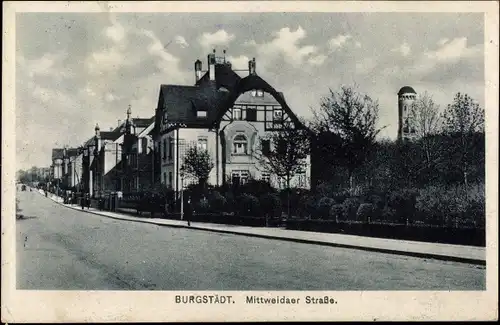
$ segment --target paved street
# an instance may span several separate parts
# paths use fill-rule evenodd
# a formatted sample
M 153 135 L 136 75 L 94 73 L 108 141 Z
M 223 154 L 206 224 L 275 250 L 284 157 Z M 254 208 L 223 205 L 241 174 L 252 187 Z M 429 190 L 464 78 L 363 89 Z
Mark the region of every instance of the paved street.
M 116 220 L 65 208 L 35 192 L 18 192 L 23 219 L 17 220 L 17 273 L 18 289 L 151 290 L 477 290 L 485 289 L 485 269 L 481 266 L 432 260 L 347 249 L 185 229 Z

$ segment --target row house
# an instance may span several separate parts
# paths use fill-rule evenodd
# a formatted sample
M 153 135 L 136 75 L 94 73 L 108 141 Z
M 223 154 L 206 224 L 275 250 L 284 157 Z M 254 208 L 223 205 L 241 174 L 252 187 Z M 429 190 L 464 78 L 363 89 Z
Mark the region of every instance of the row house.
M 245 183 L 249 178 L 269 181 L 275 187 L 284 187 L 283 179 L 262 167 L 255 153 L 259 151 L 273 150 L 275 145 L 264 139 L 268 133 L 278 131 L 286 124 L 299 128 L 305 128 L 286 103 L 283 93 L 276 91 L 273 87 L 257 74 L 255 58 L 248 62 L 248 70 L 244 70 L 247 76 L 241 77 L 228 61 L 223 57 L 216 57 L 215 51 L 208 55 L 208 70 L 202 71 L 202 63 L 199 59 L 194 63 L 195 71 L 195 82 L 194 86 L 174 85 L 161 85 L 155 117 L 155 152 L 157 152 L 155 163 L 156 179 L 168 187 L 180 191 L 182 180 L 185 186 L 194 180 L 184 179 L 180 172 L 186 150 L 193 145 L 208 151 L 214 162 L 214 166 L 207 181 L 213 185 Z M 310 165 L 308 156 L 306 168 L 291 180 L 292 187 L 310 188 Z
M 126 193 L 142 190 L 151 186 L 152 181 L 153 155 L 152 151 L 153 145 L 151 132 L 154 126 L 154 118 L 130 118 L 131 108 L 127 109 L 127 119 L 123 122 L 119 121 L 118 126 L 107 131 L 101 131 L 99 125 L 94 128 L 95 135 L 84 143 L 82 159 L 82 179 L 84 191 L 95 197 L 112 192 L 120 191 Z
M 65 147 L 63 148 L 54 148 L 52 151 L 52 163 L 50 175 L 52 180 L 56 181 L 59 188 L 69 189 L 80 187 L 81 183 L 82 157 L 83 156 L 81 148 L 71 148 Z

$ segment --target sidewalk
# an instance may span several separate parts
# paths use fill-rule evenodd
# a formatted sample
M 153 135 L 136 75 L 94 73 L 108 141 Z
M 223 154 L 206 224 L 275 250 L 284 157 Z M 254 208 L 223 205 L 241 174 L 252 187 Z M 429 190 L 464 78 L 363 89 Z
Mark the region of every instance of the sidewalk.
M 385 253 L 460 262 L 482 265 L 486 265 L 486 248 L 480 247 L 420 242 L 388 239 L 339 234 L 289 230 L 278 228 L 237 226 L 208 223 L 195 222 L 188 226 L 186 221 L 153 218 L 135 217 L 119 213 L 97 210 L 93 208 L 82 210 L 80 206 L 61 203 L 63 199 L 49 196 L 54 201 L 69 208 L 82 212 L 86 212 L 110 218 L 152 224 L 162 226 L 190 228 L 196 230 L 208 231 L 241 235 L 264 238 L 290 241 L 337 247 L 348 248 Z

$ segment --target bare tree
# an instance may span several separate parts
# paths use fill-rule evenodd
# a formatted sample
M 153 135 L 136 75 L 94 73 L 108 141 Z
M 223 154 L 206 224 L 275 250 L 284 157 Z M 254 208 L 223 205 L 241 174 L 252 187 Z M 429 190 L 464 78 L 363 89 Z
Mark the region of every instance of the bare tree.
M 181 167 L 181 171 L 197 179 L 200 186 L 204 187 L 208 181 L 209 175 L 214 166 L 213 160 L 207 150 L 203 150 L 193 146 L 188 149 L 183 159 L 183 162 Z
M 425 92 L 419 96 L 412 105 L 410 109 L 410 113 L 414 122 L 415 131 L 425 155 L 426 167 L 431 168 L 436 158 L 438 142 L 435 136 L 441 129 L 442 124 L 441 117 L 439 113 L 439 106 L 433 100 L 431 95 Z
M 468 174 L 469 168 L 468 163 L 473 144 L 472 138 L 475 133 L 484 133 L 484 111 L 479 105 L 479 104 L 466 94 L 457 93 L 454 98 L 452 104 L 449 104 L 443 115 L 443 124 L 445 132 L 450 136 L 456 137 L 460 140 L 459 142 L 460 148 L 453 148 L 455 152 L 459 155 L 463 177 L 464 184 L 467 191 L 468 183 Z
M 270 132 L 261 138 L 262 144 L 260 148 L 255 151 L 254 155 L 257 159 L 260 165 L 264 170 L 281 178 L 285 181 L 288 192 L 288 200 L 289 202 L 290 183 L 292 178 L 297 174 L 304 171 L 307 164 L 306 159 L 310 151 L 309 131 L 302 125 L 295 125 L 292 123 L 283 123 L 282 129 Z M 290 214 L 290 205 L 288 201 L 288 214 Z
M 335 153 L 335 159 L 341 166 L 346 168 L 348 172 L 349 182 L 349 187 L 352 194 L 354 187 L 353 173 L 362 166 L 371 153 L 377 135 L 381 129 L 376 127 L 378 116 L 378 102 L 373 100 L 369 96 L 360 93 L 356 90 L 356 86 L 342 86 L 339 92 L 335 92 L 330 89 L 330 94 L 321 100 L 319 109 L 314 111 L 314 128 L 319 136 L 330 134 L 336 139 L 335 148 L 328 148 Z

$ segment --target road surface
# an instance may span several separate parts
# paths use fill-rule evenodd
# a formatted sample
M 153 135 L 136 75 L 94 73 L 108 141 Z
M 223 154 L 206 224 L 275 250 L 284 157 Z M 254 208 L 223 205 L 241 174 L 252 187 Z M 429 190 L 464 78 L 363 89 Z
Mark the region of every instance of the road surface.
M 22 219 L 16 220 L 17 280 L 17 289 L 90 290 L 485 290 L 485 268 L 481 266 L 440 261 L 316 245 L 168 227 L 116 220 L 66 208 L 37 193 L 38 192 L 18 192 Z

